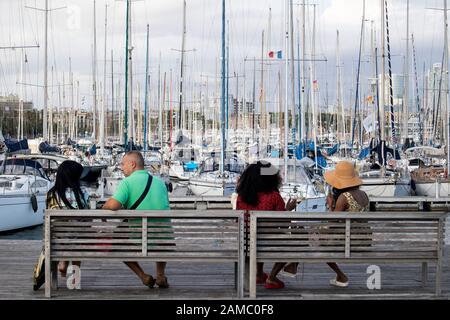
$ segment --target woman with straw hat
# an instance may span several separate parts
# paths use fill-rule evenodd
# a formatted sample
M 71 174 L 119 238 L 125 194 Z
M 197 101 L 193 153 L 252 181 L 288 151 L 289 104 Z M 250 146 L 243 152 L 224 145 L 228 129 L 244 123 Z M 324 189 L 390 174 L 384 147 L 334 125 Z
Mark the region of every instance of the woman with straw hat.
M 332 187 L 331 191 L 328 195 L 327 202 L 330 211 L 341 212 L 361 212 L 368 211 L 369 199 L 366 193 L 359 188 L 363 183 L 359 177 L 352 163 L 344 161 L 337 164 L 335 170 L 324 173 L 325 182 Z M 327 263 L 336 273 L 336 278 L 331 280 L 330 283 L 332 286 L 343 287 L 348 287 L 348 278 L 340 269 L 336 263 Z

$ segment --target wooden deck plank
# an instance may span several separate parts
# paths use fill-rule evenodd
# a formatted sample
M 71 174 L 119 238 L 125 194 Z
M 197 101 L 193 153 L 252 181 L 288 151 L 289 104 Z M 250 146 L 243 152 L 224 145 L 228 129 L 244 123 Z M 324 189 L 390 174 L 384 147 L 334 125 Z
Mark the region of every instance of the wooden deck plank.
M 63 279 L 59 278 L 59 289 L 53 292 L 53 299 L 115 299 L 119 300 L 138 299 L 219 299 L 236 299 L 236 292 L 234 288 L 234 266 L 230 264 L 211 264 L 169 263 L 166 272 L 172 288 L 166 289 L 149 289 L 140 284 L 139 279 L 122 263 L 85 262 L 82 266 L 82 290 L 68 290 Z M 420 265 L 380 265 L 382 272 L 382 291 L 369 291 L 365 285 L 367 277 L 366 270 L 368 265 L 342 265 L 342 269 L 349 275 L 350 285 L 347 289 L 332 288 L 327 284 L 334 274 L 325 264 L 301 264 L 296 278 L 281 277 L 286 284 L 286 288 L 282 290 L 267 290 L 259 285 L 257 289 L 259 299 L 373 299 L 433 299 L 435 267 L 431 264 L 429 268 L 429 280 L 425 289 L 421 287 L 422 274 Z M 32 292 L 32 270 L 42 245 L 42 241 L 23 241 L 0 240 L 0 299 L 45 299 L 43 288 L 37 292 Z M 446 246 L 442 279 L 443 299 L 450 299 L 450 247 Z M 144 263 L 142 268 L 153 275 L 156 269 L 153 263 Z M 266 272 L 270 271 L 271 265 L 267 264 L 264 268 Z

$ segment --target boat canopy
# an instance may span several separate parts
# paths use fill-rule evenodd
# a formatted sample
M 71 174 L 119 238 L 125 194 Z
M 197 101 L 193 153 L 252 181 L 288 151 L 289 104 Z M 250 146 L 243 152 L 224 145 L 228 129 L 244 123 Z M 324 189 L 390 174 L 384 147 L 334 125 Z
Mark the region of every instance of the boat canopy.
M 2 174 L 13 175 L 34 175 L 39 176 L 45 179 L 49 180 L 43 169 L 42 165 L 38 162 L 33 160 L 25 159 L 7 159 L 4 164 L 4 161 L 0 161 L 1 170 Z

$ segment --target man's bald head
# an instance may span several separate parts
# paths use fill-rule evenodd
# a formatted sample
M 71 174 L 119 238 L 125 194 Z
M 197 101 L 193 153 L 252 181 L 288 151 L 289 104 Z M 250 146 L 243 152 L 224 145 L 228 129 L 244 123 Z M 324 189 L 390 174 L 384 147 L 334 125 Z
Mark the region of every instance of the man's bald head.
M 127 152 L 125 156 L 126 157 L 130 160 L 136 162 L 137 167 L 141 168 L 142 170 L 144 167 L 144 159 L 142 155 L 139 151 L 129 151 L 131 152 Z
M 130 176 L 133 172 L 144 169 L 144 159 L 141 153 L 137 151 L 133 151 L 126 153 L 122 160 L 122 162 L 121 166 L 125 176 Z

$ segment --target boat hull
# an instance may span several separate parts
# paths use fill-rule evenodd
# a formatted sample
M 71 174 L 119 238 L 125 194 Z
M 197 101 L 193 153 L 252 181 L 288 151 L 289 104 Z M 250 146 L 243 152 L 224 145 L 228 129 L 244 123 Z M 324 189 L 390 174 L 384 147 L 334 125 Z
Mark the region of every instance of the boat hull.
M 370 197 L 405 197 L 411 195 L 411 186 L 408 184 L 382 184 L 371 183 L 367 184 L 363 184 L 360 189 L 366 193 Z
M 191 180 L 188 187 L 191 192 L 196 196 L 207 197 L 217 196 L 219 197 L 226 196 L 230 196 L 235 191 L 236 185 L 232 183 L 224 183 L 226 184 L 221 183 L 213 182 L 198 180 Z
M 417 196 L 436 197 L 449 197 L 450 195 L 450 182 L 437 183 L 435 182 L 416 182 L 415 185 L 415 192 Z
M 2 232 L 26 228 L 43 224 L 44 220 L 44 211 L 46 207 L 46 195 L 36 195 L 38 208 L 35 213 L 32 207 L 31 198 L 29 195 L 5 195 L 0 198 L 0 232 Z

